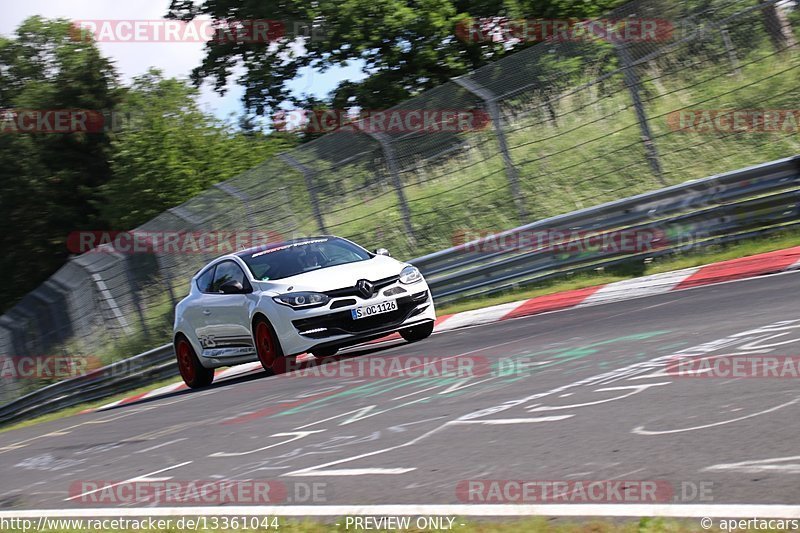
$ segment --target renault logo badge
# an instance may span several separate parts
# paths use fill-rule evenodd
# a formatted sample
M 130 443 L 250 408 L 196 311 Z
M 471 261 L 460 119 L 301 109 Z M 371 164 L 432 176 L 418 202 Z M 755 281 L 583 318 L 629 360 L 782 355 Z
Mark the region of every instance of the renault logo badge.
M 362 279 L 357 282 L 356 287 L 357 291 L 366 299 L 371 298 L 373 295 L 374 287 L 372 283 L 368 280 Z

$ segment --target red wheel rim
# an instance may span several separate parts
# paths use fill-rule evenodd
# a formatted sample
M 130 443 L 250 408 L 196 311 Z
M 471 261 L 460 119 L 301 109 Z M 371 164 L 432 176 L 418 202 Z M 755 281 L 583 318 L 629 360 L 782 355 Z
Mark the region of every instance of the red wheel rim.
M 189 382 L 194 380 L 195 375 L 195 369 L 193 364 L 190 346 L 186 340 L 181 340 L 178 344 L 177 356 L 180 373 L 185 380 Z
M 264 366 L 272 369 L 275 361 L 275 352 L 271 334 L 268 325 L 264 322 L 259 322 L 256 329 L 256 347 L 258 356 Z

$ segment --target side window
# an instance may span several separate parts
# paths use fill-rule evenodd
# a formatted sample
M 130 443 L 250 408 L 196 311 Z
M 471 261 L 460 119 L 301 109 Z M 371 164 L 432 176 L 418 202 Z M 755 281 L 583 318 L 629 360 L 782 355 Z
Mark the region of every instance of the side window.
M 220 293 L 220 287 L 225 283 L 232 280 L 240 282 L 244 288 L 248 288 L 249 284 L 243 271 L 237 264 L 232 261 L 224 261 L 217 265 L 214 276 L 209 292 L 214 293 Z
M 197 280 L 197 285 L 200 291 L 206 293 L 211 291 L 211 286 L 215 269 L 216 268 L 212 267 L 202 274 Z

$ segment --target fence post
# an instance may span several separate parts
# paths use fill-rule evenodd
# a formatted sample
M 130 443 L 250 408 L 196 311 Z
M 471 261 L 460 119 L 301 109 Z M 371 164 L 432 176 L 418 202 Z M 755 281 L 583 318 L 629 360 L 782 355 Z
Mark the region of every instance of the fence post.
M 727 54 L 736 74 L 737 78 L 741 79 L 742 75 L 738 59 L 735 48 L 730 37 L 729 30 L 725 27 L 720 27 L 720 32 Z
M 640 82 L 634 68 L 634 63 L 632 59 L 626 43 L 616 43 L 615 46 L 620 59 L 626 85 L 631 95 L 640 129 L 642 140 L 645 147 L 646 155 L 648 162 L 653 173 L 662 186 L 667 186 L 663 173 L 657 148 L 653 140 L 653 138 L 644 106 L 642 102 L 639 90 Z
M 452 81 L 479 98 L 484 102 L 490 115 L 500 151 L 502 156 L 509 185 L 518 214 L 522 223 L 527 222 L 528 214 L 519 184 L 519 176 L 510 154 L 504 130 L 502 126 L 500 110 L 495 96 L 487 89 L 479 85 L 471 79 L 464 77 L 452 78 Z
M 362 132 L 376 140 L 380 144 L 391 179 L 392 184 L 397 194 L 404 225 L 409 242 L 413 246 L 416 242 L 416 240 L 411 222 L 411 216 L 403 188 L 396 162 L 396 156 L 390 140 L 385 133 L 379 132 L 372 132 L 361 130 Z
M 97 289 L 99 299 L 105 303 L 113 318 L 121 327 L 123 331 L 126 335 L 131 333 L 131 329 L 125 316 L 107 286 L 104 279 L 98 273 L 94 272 L 86 265 L 82 264 L 74 259 L 71 259 L 73 263 L 87 273 L 89 277 L 95 285 Z M 101 319 L 105 322 L 105 317 L 103 316 L 102 307 L 98 307 Z
M 135 267 L 131 262 L 135 260 L 132 255 L 124 259 L 123 268 L 125 269 L 127 282 L 130 288 L 133 305 L 139 320 L 139 322 L 146 339 L 150 340 L 151 336 L 145 317 L 141 298 L 139 293 L 142 289 L 137 279 L 133 274 Z
M 257 229 L 255 219 L 251 207 L 248 196 L 237 188 L 225 182 L 221 182 L 214 185 L 217 188 L 232 197 L 240 201 L 244 208 L 249 224 L 249 229 L 253 230 Z
M 299 162 L 288 153 L 285 152 L 278 155 L 280 159 L 290 166 L 301 172 L 304 178 L 306 188 L 309 194 L 314 215 L 319 229 L 322 234 L 327 234 L 328 232 L 326 228 L 319 204 L 316 187 L 314 186 L 313 179 L 315 171 Z
M 797 46 L 797 42 L 794 35 L 792 27 L 786 12 L 783 7 L 778 5 L 778 0 L 760 0 L 764 16 L 764 22 L 767 32 L 774 47 L 778 52 L 788 48 Z

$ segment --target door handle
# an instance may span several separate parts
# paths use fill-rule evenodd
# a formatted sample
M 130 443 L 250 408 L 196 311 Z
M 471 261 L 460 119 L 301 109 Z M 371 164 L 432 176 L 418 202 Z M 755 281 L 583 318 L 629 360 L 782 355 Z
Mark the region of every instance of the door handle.
M 207 309 L 204 309 L 202 312 L 203 314 L 207 316 L 211 314 L 211 311 Z

